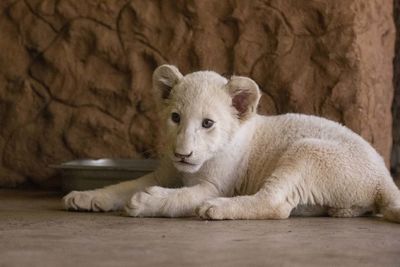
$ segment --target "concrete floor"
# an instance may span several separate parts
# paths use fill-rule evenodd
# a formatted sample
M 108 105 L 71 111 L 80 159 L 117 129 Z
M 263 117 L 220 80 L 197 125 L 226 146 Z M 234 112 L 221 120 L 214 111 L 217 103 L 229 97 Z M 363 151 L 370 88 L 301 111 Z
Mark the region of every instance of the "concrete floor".
M 400 266 L 400 225 L 390 223 L 377 218 L 336 219 L 330 218 L 295 218 L 279 221 L 203 221 L 195 218 L 179 219 L 151 218 L 131 218 L 119 216 L 115 213 L 92 213 L 66 212 L 61 210 L 60 197 L 57 193 L 0 190 L 0 266 L 163 266 L 354 266 Z

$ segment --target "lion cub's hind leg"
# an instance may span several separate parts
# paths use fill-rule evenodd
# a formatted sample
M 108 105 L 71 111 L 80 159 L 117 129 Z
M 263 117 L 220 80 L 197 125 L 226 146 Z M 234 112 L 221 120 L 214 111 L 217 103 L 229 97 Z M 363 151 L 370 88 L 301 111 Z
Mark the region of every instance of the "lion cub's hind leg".
M 207 219 L 285 219 L 289 217 L 292 211 L 299 203 L 302 197 L 301 194 L 307 194 L 308 189 L 304 187 L 303 178 L 305 174 L 305 166 L 310 166 L 307 153 L 307 148 L 304 148 L 303 144 L 299 144 L 288 149 L 282 156 L 278 162 L 277 167 L 269 177 L 264 178 L 265 182 L 261 189 L 256 194 L 249 196 L 240 196 L 232 198 L 218 198 L 206 202 L 196 211 L 200 217 Z M 301 187 L 301 191 L 296 189 Z
M 276 168 L 270 176 L 265 178 L 265 183 L 258 193 L 251 196 L 241 196 L 233 198 L 218 198 L 204 203 L 204 205 L 197 210 L 200 217 L 210 219 L 281 219 L 288 218 L 292 210 L 299 205 L 317 205 L 322 206 L 329 205 L 330 202 L 337 203 L 337 199 L 332 198 L 331 191 L 336 191 L 341 192 L 339 205 L 346 205 L 354 202 L 344 185 L 339 186 L 334 177 L 340 178 L 340 172 L 344 169 L 340 158 L 343 151 L 337 144 L 329 141 L 309 138 L 305 138 L 292 144 L 282 156 L 278 162 Z M 330 212 L 331 216 L 342 217 L 359 216 L 365 212 L 363 208 L 357 209 L 335 209 L 331 208 Z
M 285 219 L 289 217 L 292 210 L 298 203 L 298 198 L 292 198 L 293 188 L 297 186 L 301 178 L 301 168 L 296 168 L 302 164 L 290 164 L 290 166 L 282 164 L 273 172 L 271 176 L 267 178 L 263 186 L 256 194 L 247 196 L 239 196 L 231 198 L 218 198 L 207 201 L 197 210 L 197 214 L 202 218 L 207 219 L 215 219 L 219 220 L 224 219 Z M 294 159 L 289 158 L 289 160 L 293 163 Z

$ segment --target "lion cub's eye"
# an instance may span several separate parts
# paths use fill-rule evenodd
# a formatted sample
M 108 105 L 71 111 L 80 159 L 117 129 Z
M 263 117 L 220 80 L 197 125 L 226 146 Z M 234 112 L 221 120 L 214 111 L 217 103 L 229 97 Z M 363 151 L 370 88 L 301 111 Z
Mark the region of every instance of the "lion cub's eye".
M 171 114 L 171 119 L 173 122 L 178 124 L 180 121 L 180 115 L 178 113 L 174 112 Z
M 204 119 L 202 122 L 202 127 L 205 128 L 211 128 L 214 124 L 215 122 L 212 120 L 208 119 Z

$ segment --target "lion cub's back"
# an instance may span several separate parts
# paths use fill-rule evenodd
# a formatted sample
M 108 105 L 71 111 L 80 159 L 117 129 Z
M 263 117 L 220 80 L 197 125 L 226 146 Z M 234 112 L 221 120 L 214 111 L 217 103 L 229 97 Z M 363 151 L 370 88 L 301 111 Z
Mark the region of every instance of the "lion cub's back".
M 289 144 L 304 138 L 314 138 L 339 142 L 343 142 L 349 144 L 353 144 L 363 146 L 371 146 L 363 138 L 346 127 L 336 122 L 323 118 L 311 115 L 297 114 L 288 113 L 288 114 L 273 116 L 259 116 L 257 121 L 260 136 L 264 135 L 276 140 L 274 142 Z
M 330 141 L 335 143 L 339 146 L 344 148 L 355 157 L 362 157 L 369 162 L 373 162 L 386 168 L 382 158 L 371 145 L 360 136 L 341 124 L 323 118 L 310 115 L 296 114 L 286 114 L 275 116 L 258 116 L 256 119 L 256 128 L 255 135 L 252 142 L 252 151 L 250 159 L 253 164 L 259 165 L 265 170 L 273 168 L 275 163 L 291 144 L 302 139 L 309 138 L 313 138 Z

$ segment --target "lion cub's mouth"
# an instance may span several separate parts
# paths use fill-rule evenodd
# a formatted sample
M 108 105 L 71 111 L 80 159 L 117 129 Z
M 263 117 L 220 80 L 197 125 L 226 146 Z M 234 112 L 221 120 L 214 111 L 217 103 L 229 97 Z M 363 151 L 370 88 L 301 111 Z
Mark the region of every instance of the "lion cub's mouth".
M 193 166 L 197 164 L 190 163 L 182 159 L 183 160 L 177 161 L 175 161 L 175 163 L 184 165 L 188 165 Z

